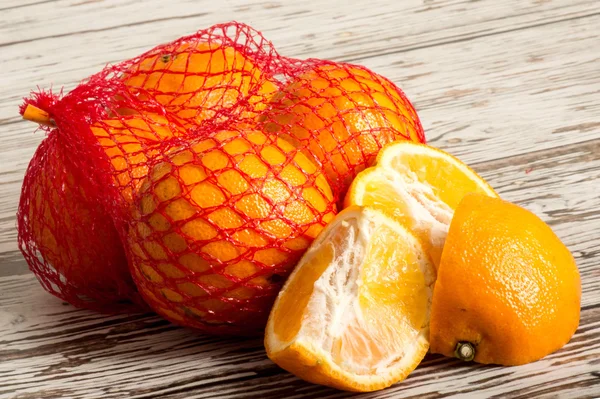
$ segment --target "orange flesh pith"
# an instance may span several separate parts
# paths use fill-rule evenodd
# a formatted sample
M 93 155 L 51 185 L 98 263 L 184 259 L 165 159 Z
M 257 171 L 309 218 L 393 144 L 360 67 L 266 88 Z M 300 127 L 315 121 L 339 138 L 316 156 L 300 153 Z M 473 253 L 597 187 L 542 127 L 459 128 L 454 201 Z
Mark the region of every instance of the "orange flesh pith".
M 407 152 L 395 156 L 391 163 L 392 168 L 398 171 L 411 171 L 419 182 L 429 182 L 428 186 L 432 189 L 434 197 L 438 198 L 446 204 L 450 209 L 455 209 L 466 193 L 473 192 L 482 192 L 481 182 L 474 180 L 469 176 L 465 174 L 465 169 L 469 170 L 465 165 L 464 169 L 453 162 L 449 162 L 447 158 L 453 158 L 450 156 L 444 157 L 441 152 L 437 157 L 432 152 L 422 153 L 415 153 Z M 486 191 L 488 195 L 493 195 L 493 190 L 488 187 Z
M 321 251 L 308 261 L 304 268 L 305 272 L 302 275 L 298 274 L 294 276 L 294 284 L 296 291 L 294 295 L 288 295 L 283 297 L 279 306 L 275 314 L 276 332 L 281 340 L 286 341 L 290 341 L 299 331 L 301 327 L 302 317 L 305 309 L 312 294 L 314 285 L 316 281 L 323 273 L 333 259 L 334 253 L 334 247 L 330 244 L 326 244 Z
M 364 262 L 361 279 L 363 283 L 359 290 L 359 303 L 365 314 L 367 324 L 380 331 L 384 336 L 379 338 L 384 341 L 392 342 L 400 337 L 406 337 L 405 342 L 397 342 L 389 347 L 409 345 L 414 336 L 426 322 L 428 300 L 426 291 L 427 287 L 423 273 L 417 265 L 420 260 L 407 244 L 403 242 L 393 242 L 391 232 L 384 225 L 379 232 L 375 234 L 371 240 L 368 254 Z
M 362 190 L 362 194 L 358 199 L 355 195 L 351 200 L 357 204 L 371 206 L 391 215 L 395 220 L 408 227 L 422 242 L 434 263 L 438 266 L 441 252 L 453 211 L 446 203 L 435 197 L 433 188 L 428 182 L 421 182 L 417 179 L 411 180 L 408 171 L 402 178 L 398 174 L 382 173 L 378 168 L 372 168 L 364 172 L 364 176 L 369 175 Z
M 307 257 L 286 285 L 290 287 L 290 292 L 283 292 L 272 316 L 273 332 L 281 342 L 306 342 L 309 338 L 313 347 L 341 369 L 356 375 L 376 375 L 381 370 L 393 367 L 401 361 L 406 349 L 415 343 L 420 332 L 427 327 L 432 277 L 427 278 L 422 269 L 428 261 L 423 251 L 414 251 L 421 246 L 413 236 L 406 237 L 384 224 L 378 224 L 360 216 L 340 221 L 319 240 L 320 246 Z
M 383 149 L 378 158 L 377 165 L 359 174 L 353 183 L 345 200 L 346 206 L 352 205 L 371 206 L 381 210 L 412 230 L 423 242 L 434 263 L 438 265 L 446 235 L 454 210 L 464 195 L 471 192 L 484 193 L 491 196 L 497 196 L 490 186 L 474 172 L 451 155 L 427 146 L 405 142 L 399 142 L 390 145 Z

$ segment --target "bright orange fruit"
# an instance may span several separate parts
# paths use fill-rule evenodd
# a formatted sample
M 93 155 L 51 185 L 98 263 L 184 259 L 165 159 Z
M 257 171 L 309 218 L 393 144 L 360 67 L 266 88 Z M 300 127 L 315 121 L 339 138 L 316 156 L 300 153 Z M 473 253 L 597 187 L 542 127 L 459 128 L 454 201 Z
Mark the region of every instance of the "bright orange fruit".
M 20 226 L 19 237 L 26 244 L 22 249 L 26 258 L 32 256 L 36 259 L 28 259 L 30 266 L 35 274 L 46 282 L 46 287 L 50 292 L 75 305 L 113 312 L 132 307 L 122 301 L 137 301 L 136 289 L 130 276 L 124 251 L 113 222 L 102 206 L 95 201 L 92 193 L 86 192 L 87 182 L 58 136 L 59 132 L 53 131 L 40 146 L 33 159 L 28 173 L 25 179 L 20 211 L 27 215 L 24 226 Z
M 25 183 L 29 188 L 22 197 L 22 207 L 28 216 L 26 224 L 19 234 L 36 245 L 25 247 L 26 256 L 35 256 L 37 251 L 44 262 L 32 259 L 30 263 L 38 276 L 49 279 L 53 284 L 47 286 L 48 290 L 75 305 L 89 307 L 111 312 L 125 307 L 116 302 L 127 300 L 139 301 L 135 286 L 130 276 L 123 246 L 110 214 L 98 200 L 101 188 L 89 181 L 78 159 L 71 159 L 60 132 L 54 131 L 36 154 L 34 161 L 37 169 Z M 157 144 L 177 134 L 183 134 L 182 128 L 168 122 L 166 118 L 154 114 L 144 115 L 137 115 L 103 120 L 95 123 L 90 127 L 99 144 L 110 160 L 115 183 L 127 203 L 131 202 L 135 191 L 147 173 L 149 160 L 160 155 Z M 47 114 L 35 107 L 28 107 L 24 115 L 28 119 L 47 124 Z
M 283 368 L 308 381 L 351 391 L 370 391 L 384 388 L 405 378 L 419 363 L 428 349 L 429 312 L 435 275 L 435 269 L 419 240 L 404 227 L 386 215 L 370 208 L 350 207 L 341 212 L 314 241 L 286 283 L 272 309 L 265 335 L 265 346 L 269 357 Z
M 343 195 L 356 174 L 372 163 L 383 145 L 396 140 L 410 140 L 424 143 L 424 134 L 416 112 L 410 103 L 392 83 L 380 76 L 361 67 L 341 64 L 324 64 L 307 70 L 292 80 L 284 90 L 276 95 L 264 116 L 266 126 L 270 131 L 277 132 L 296 145 L 302 147 L 322 165 L 334 192 Z
M 532 213 L 516 205 L 480 194 L 468 194 L 459 204 L 454 214 L 444 248 L 434 291 L 431 315 L 431 352 L 480 362 L 507 365 L 519 365 L 537 360 L 559 349 L 568 342 L 578 327 L 581 295 L 580 277 L 573 256 L 548 225 Z
M 140 188 L 134 219 L 130 227 L 129 243 L 134 278 L 143 296 L 156 312 L 176 323 L 204 330 L 253 334 L 263 329 L 273 299 L 281 284 L 312 240 L 334 216 L 336 211 L 331 191 L 324 176 L 309 159 L 284 140 L 242 126 L 237 130 L 221 131 L 207 138 L 190 141 L 187 145 L 173 149 L 165 159 L 154 166 Z
M 268 100 L 277 89 L 274 81 L 266 75 L 242 53 L 234 48 L 217 43 L 184 43 L 165 49 L 159 54 L 150 55 L 142 59 L 127 72 L 125 84 L 143 100 L 151 97 L 164 106 L 166 110 L 176 116 L 189 125 L 197 125 L 225 110 L 228 118 L 252 118 L 260 111 L 265 108 Z

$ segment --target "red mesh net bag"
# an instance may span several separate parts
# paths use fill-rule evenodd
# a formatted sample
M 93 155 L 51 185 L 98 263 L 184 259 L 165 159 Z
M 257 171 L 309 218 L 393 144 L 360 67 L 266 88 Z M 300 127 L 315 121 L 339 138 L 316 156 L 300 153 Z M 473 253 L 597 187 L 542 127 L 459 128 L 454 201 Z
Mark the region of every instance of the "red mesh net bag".
M 404 139 L 425 142 L 421 125 L 411 104 L 396 85 L 363 67 L 320 60 L 299 60 L 280 56 L 260 33 L 243 24 L 232 23 L 215 26 L 155 48 L 138 57 L 104 69 L 61 97 L 35 96 L 22 107 L 25 115 L 54 125 L 32 161 L 25 180 L 18 217 L 19 244 L 33 271 L 48 290 L 75 305 L 118 309 L 125 302 L 139 305 L 138 295 L 155 311 L 172 322 L 211 333 L 251 335 L 262 331 L 276 293 L 308 246 L 335 214 L 349 184 L 357 173 L 372 163 L 382 145 Z
M 59 129 L 47 129 L 48 135 L 36 151 L 30 163 L 24 179 L 18 215 L 19 246 L 31 270 L 35 273 L 46 290 L 78 307 L 85 307 L 100 311 L 113 313 L 138 310 L 143 302 L 137 293 L 135 285 L 129 273 L 126 256 L 117 231 L 110 215 L 96 200 L 101 194 L 93 190 L 100 187 L 89 186 L 85 183 L 95 176 L 87 176 L 79 167 L 79 161 L 73 153 L 68 141 L 62 139 Z M 48 93 L 40 93 L 30 100 L 45 108 L 52 109 L 55 101 Z

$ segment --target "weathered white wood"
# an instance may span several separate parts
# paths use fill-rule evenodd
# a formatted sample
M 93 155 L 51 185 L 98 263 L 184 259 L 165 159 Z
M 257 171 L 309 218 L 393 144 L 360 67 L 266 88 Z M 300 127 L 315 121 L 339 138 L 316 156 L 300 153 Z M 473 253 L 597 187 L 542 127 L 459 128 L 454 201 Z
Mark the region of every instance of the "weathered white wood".
M 39 397 L 54 393 L 69 397 L 155 397 L 160 394 L 179 393 L 178 397 L 244 397 L 261 392 L 272 397 L 289 397 L 293 393 L 302 393 L 320 397 L 339 396 L 335 390 L 306 384 L 279 369 L 265 357 L 261 339 L 231 339 L 202 337 L 184 329 L 176 328 L 153 316 L 111 317 L 103 318 L 86 311 L 74 311 L 41 291 L 32 289 L 31 278 L 24 276 L 1 280 L 1 287 L 19 298 L 19 303 L 2 308 L 8 327 L 23 332 L 8 334 L 3 324 L 3 344 L 0 348 L 0 370 L 2 377 L 0 396 Z M 593 365 L 600 355 L 600 309 L 596 307 L 582 311 L 582 326 L 572 341 L 560 351 L 540 361 L 525 366 L 510 368 L 461 364 L 457 361 L 430 355 L 405 382 L 377 394 L 363 397 L 410 397 L 436 392 L 440 395 L 471 392 L 488 397 L 495 395 L 529 395 L 534 392 L 552 392 L 553 388 L 562 387 L 561 397 L 585 397 L 598 392 L 599 379 L 590 373 L 596 370 Z M 21 313 L 10 313 L 16 307 Z M 23 290 L 29 290 L 30 295 L 23 295 Z
M 57 38 L 140 26 L 139 33 L 149 35 L 155 39 L 151 43 L 174 39 L 180 31 L 193 31 L 202 27 L 232 19 L 247 22 L 269 34 L 277 45 L 278 40 L 288 43 L 288 47 L 313 54 L 315 50 L 333 47 L 334 57 L 363 58 L 385 52 L 427 46 L 536 25 L 540 25 L 599 12 L 594 2 L 579 0 L 566 3 L 557 1 L 511 1 L 479 3 L 465 0 L 409 0 L 401 2 L 375 0 L 368 5 L 359 0 L 352 0 L 342 4 L 337 2 L 253 1 L 201 2 L 190 0 L 179 0 L 176 5 L 158 0 L 144 1 L 144 12 L 140 12 L 138 3 L 112 0 L 98 1 L 64 0 L 46 1 L 33 0 L 34 6 L 25 6 L 26 2 L 6 0 L 1 4 L 5 19 L 11 22 L 0 26 L 0 46 L 43 40 L 50 42 Z
M 401 51 L 423 48 L 497 34 L 560 21 L 580 18 L 598 13 L 598 6 L 588 0 L 578 0 L 567 3 L 556 1 L 537 1 L 525 2 L 516 0 L 484 3 L 465 0 L 430 1 L 374 2 L 367 8 L 361 0 L 340 7 L 337 2 L 275 2 L 265 1 L 199 2 L 191 0 L 179 1 L 177 6 L 159 0 L 145 1 L 144 12 L 139 12 L 137 2 L 60 0 L 5 10 L 2 16 L 5 23 L 0 26 L 0 47 L 4 56 L 0 60 L 1 79 L 11 86 L 18 82 L 27 83 L 25 87 L 16 85 L 9 93 L 11 99 L 18 99 L 36 84 L 46 87 L 52 84 L 59 86 L 73 84 L 106 64 L 131 57 L 158 44 L 216 23 L 234 19 L 248 23 L 264 32 L 282 54 L 297 57 L 318 57 L 350 61 Z M 14 116 L 14 110 L 7 112 L 0 103 L 0 120 Z M 31 77 L 35 77 L 35 83 L 31 86 Z
M 600 30 L 600 9 L 594 0 L 469 1 L 465 0 L 353 1 L 346 5 L 336 1 L 248 1 L 204 2 L 181 0 L 176 2 L 113 0 L 1 0 L 0 5 L 0 275 L 0 398 L 78 397 L 143 398 L 348 397 L 346 393 L 304 383 L 276 367 L 265 357 L 261 339 L 229 339 L 206 337 L 173 326 L 153 315 L 103 316 L 63 305 L 61 301 L 44 292 L 28 271 L 16 247 L 14 217 L 24 170 L 42 135 L 15 114 L 21 98 L 38 85 L 72 88 L 83 77 L 99 70 L 105 63 L 121 61 L 159 43 L 216 23 L 237 19 L 262 30 L 284 56 L 317 57 L 361 63 L 392 79 L 405 90 L 418 109 L 431 144 L 446 149 L 474 166 L 505 198 L 527 207 L 548 222 L 574 253 L 583 279 L 582 316 L 579 332 L 564 349 L 539 362 L 516 368 L 467 365 L 432 355 L 402 384 L 363 398 L 436 397 L 600 397 L 600 201 Z
M 417 107 L 431 144 L 444 148 L 470 163 L 598 138 L 600 126 L 600 105 L 597 101 L 600 81 L 600 40 L 598 31 L 588 27 L 600 25 L 600 15 L 562 22 L 527 30 L 519 30 L 497 35 L 396 54 L 388 54 L 362 60 L 363 64 L 390 78 L 404 89 Z M 14 221 L 9 217 L 16 212 L 18 191 L 27 163 L 43 135 L 31 133 L 36 128 L 30 123 L 20 121 L 16 112 L 19 102 L 13 93 L 7 100 L 0 98 L 0 114 L 11 111 L 0 137 L 0 144 L 3 148 L 0 181 L 6 189 L 0 192 L 0 251 L 16 251 Z M 15 65 L 6 70 L 15 76 L 14 92 L 25 95 L 34 85 L 31 71 L 22 71 Z M 55 70 L 52 76 L 59 82 L 68 81 L 67 90 L 75 85 L 70 68 L 66 71 Z M 18 56 L 19 50 L 15 47 L 6 49 L 9 58 Z M 78 50 L 71 49 L 75 61 Z

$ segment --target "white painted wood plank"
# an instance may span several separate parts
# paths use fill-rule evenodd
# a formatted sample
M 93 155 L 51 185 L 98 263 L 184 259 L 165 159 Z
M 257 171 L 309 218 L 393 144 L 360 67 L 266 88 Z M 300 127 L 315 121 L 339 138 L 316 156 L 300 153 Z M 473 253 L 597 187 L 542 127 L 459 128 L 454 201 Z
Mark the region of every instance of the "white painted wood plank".
M 282 54 L 297 57 L 318 57 L 339 60 L 356 60 L 373 56 L 496 34 L 593 14 L 600 11 L 590 0 L 579 0 L 566 3 L 555 1 L 540 1 L 524 2 L 520 0 L 476 2 L 465 0 L 449 0 L 432 3 L 416 0 L 397 2 L 374 2 L 373 6 L 365 8 L 362 0 L 340 7 L 334 2 L 322 2 L 315 0 L 304 2 L 247 2 L 240 0 L 225 2 L 197 2 L 192 0 L 173 2 L 154 0 L 145 3 L 144 12 L 139 12 L 137 1 L 117 1 L 85 2 L 81 5 L 71 6 L 81 2 L 61 0 L 3 12 L 0 28 L 0 47 L 4 56 L 0 59 L 0 82 L 10 88 L 11 98 L 17 100 L 38 83 L 41 87 L 71 85 L 94 72 L 107 63 L 129 58 L 160 43 L 217 23 L 233 19 L 245 22 L 264 32 Z M 0 106 L 0 120 L 14 116 L 14 110 L 7 112 Z M 28 83 L 25 87 L 13 84 L 18 82 Z
M 191 32 L 202 27 L 230 20 L 246 22 L 270 34 L 275 42 L 280 40 L 305 51 L 315 46 L 345 49 L 346 57 L 363 57 L 389 51 L 431 45 L 435 43 L 459 40 L 470 36 L 487 35 L 531 25 L 547 24 L 559 20 L 599 12 L 597 5 L 587 0 L 561 1 L 499 1 L 438 0 L 434 1 L 408 0 L 402 2 L 375 0 L 366 5 L 362 0 L 353 0 L 342 3 L 311 0 L 306 1 L 232 0 L 220 2 L 200 2 L 192 0 L 181 0 L 166 2 L 158 0 L 145 0 L 143 13 L 137 2 L 126 0 L 87 1 L 83 0 L 58 0 L 45 2 L 34 2 L 34 6 L 25 7 L 20 3 L 17 8 L 3 7 L 6 23 L 0 26 L 0 45 L 40 40 L 48 40 L 69 35 L 79 35 L 83 32 L 111 31 L 133 26 L 145 26 L 142 31 L 150 36 L 149 44 L 176 38 L 178 30 L 184 29 Z
M 6 12 L 10 10 L 12 11 L 19 8 L 29 8 L 33 6 L 38 6 L 44 3 L 51 3 L 57 0 L 3 0 L 0 4 L 0 11 Z
M 0 280 L 2 289 L 22 298 L 18 304 L 2 307 L 3 317 L 9 323 L 0 327 L 4 338 L 0 350 L 0 371 L 3 377 L 0 395 L 12 393 L 21 397 L 39 397 L 51 392 L 68 397 L 144 398 L 167 394 L 184 398 L 246 397 L 261 393 L 269 397 L 299 397 L 303 395 L 323 397 L 340 397 L 338 391 L 305 383 L 279 369 L 266 358 L 260 339 L 229 339 L 204 337 L 187 330 L 173 327 L 153 316 L 115 317 L 102 318 L 87 311 L 74 311 L 34 287 L 29 277 L 13 277 Z M 471 392 L 488 397 L 495 395 L 527 395 L 537 391 L 548 391 L 561 386 L 580 397 L 598 391 L 597 378 L 589 373 L 595 370 L 594 362 L 600 355 L 600 308 L 583 309 L 582 324 L 573 340 L 560 351 L 532 364 L 508 368 L 459 363 L 455 360 L 430 355 L 406 381 L 385 391 L 362 396 L 366 398 L 411 397 L 436 392 L 439 396 Z M 7 328 L 22 331 L 6 334 Z
M 600 26 L 600 16 L 596 16 L 440 46 L 401 53 L 384 55 L 364 60 L 363 64 L 391 79 L 404 89 L 417 107 L 431 144 L 444 148 L 470 163 L 526 153 L 530 151 L 566 145 L 600 137 L 600 104 L 597 100 L 600 90 L 600 33 L 589 26 Z M 0 166 L 0 182 L 6 189 L 0 191 L 0 252 L 16 250 L 14 221 L 10 216 L 16 212 L 20 183 L 26 166 L 42 136 L 31 134 L 35 127 L 29 122 L 15 122 L 1 126 L 0 143 L 2 162 Z M 8 72 L 15 76 L 14 86 L 22 87 L 11 92 L 24 94 L 34 85 L 31 71 L 21 71 L 16 65 Z M 16 112 L 19 102 L 16 94 L 9 99 L 0 98 L 0 112 L 6 112 L 6 119 L 17 120 Z M 58 72 L 53 77 L 58 81 L 71 81 L 71 71 Z M 7 58 L 18 57 L 19 51 L 7 49 Z

